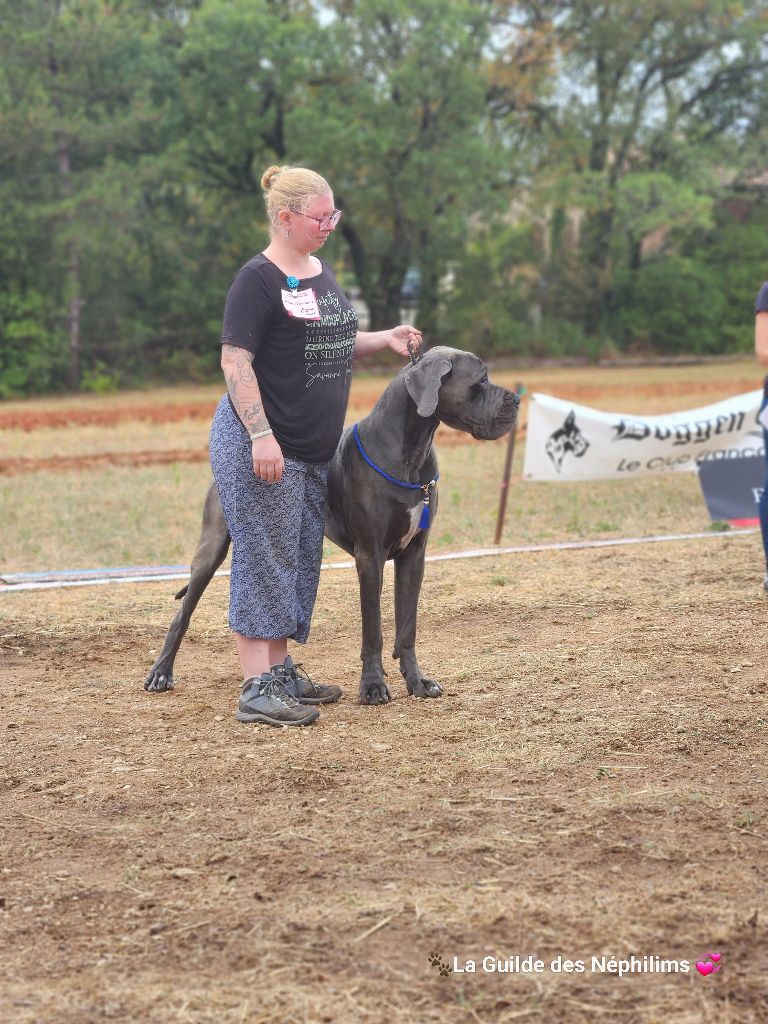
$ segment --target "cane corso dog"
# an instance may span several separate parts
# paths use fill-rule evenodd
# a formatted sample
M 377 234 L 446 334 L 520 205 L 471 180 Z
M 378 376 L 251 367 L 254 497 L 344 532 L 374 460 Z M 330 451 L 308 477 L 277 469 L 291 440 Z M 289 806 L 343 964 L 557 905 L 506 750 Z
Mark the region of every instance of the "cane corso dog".
M 330 539 L 354 557 L 359 578 L 362 625 L 360 703 L 374 705 L 392 700 L 383 669 L 380 599 L 385 561 L 394 558 L 396 635 L 394 651 L 409 693 L 418 697 L 437 697 L 443 692 L 439 683 L 423 674 L 416 658 L 417 609 L 430 524 L 437 510 L 437 461 L 432 441 L 439 422 L 484 440 L 500 438 L 516 421 L 520 397 L 508 389 L 490 383 L 484 362 L 471 353 L 439 346 L 399 372 L 366 418 L 344 432 L 330 466 L 325 532 Z M 144 682 L 145 690 L 157 692 L 173 689 L 173 663 L 197 602 L 228 551 L 230 539 L 216 487 L 212 482 L 205 501 L 201 536 L 192 562 L 190 583 L 176 595 L 184 600 L 169 629 L 162 650 Z

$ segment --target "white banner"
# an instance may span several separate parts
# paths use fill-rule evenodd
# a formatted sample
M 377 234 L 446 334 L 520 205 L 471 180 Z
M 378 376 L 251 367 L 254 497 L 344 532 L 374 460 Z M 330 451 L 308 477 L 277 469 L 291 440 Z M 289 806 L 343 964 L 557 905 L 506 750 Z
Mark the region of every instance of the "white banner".
M 694 471 L 701 460 L 764 455 L 763 432 L 757 418 L 763 390 L 757 390 L 702 408 L 657 416 L 602 412 L 540 393 L 531 394 L 530 400 L 523 479 L 547 481 L 629 478 L 679 471 Z

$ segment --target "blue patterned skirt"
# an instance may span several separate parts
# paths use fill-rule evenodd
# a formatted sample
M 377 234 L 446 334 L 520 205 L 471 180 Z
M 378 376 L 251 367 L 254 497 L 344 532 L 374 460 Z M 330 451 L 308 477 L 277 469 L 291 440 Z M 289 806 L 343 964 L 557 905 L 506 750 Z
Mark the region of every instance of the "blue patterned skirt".
M 324 518 L 328 463 L 314 464 L 286 458 L 284 474 L 279 483 L 268 484 L 256 476 L 253 468 L 251 441 L 225 394 L 216 410 L 210 434 L 210 460 L 233 545 L 230 587 L 229 624 L 232 629 L 249 638 L 273 639 L 290 638 L 303 644 L 307 640 L 318 586 L 323 544 Z

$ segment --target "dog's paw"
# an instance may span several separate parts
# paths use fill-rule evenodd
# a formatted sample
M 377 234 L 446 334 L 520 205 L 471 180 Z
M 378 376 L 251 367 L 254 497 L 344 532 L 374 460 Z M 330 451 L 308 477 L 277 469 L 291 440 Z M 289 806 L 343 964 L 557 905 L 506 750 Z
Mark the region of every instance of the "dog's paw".
M 384 679 L 367 682 L 361 682 L 359 693 L 359 703 L 366 705 L 379 705 L 390 702 L 392 698 L 391 693 Z
M 443 688 L 436 680 L 425 677 L 420 677 L 411 683 L 406 679 L 407 688 L 411 695 L 421 698 L 434 698 L 443 695 Z
M 148 675 L 144 683 L 144 689 L 148 692 L 166 692 L 174 689 L 173 677 L 172 673 L 165 674 L 153 668 Z

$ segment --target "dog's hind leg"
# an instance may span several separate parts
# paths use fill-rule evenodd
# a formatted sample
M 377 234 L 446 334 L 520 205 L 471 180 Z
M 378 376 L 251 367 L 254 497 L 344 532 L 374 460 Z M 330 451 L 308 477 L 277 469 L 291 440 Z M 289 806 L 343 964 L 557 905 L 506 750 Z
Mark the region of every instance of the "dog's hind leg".
M 184 600 L 170 626 L 161 652 L 146 678 L 143 689 L 152 692 L 163 692 L 173 689 L 173 668 L 176 655 L 189 625 L 193 612 L 212 577 L 224 560 L 230 544 L 230 537 L 216 485 L 213 481 L 208 491 L 205 501 L 201 534 L 191 567 L 190 583 L 175 596 Z
M 404 678 L 409 694 L 419 697 L 438 697 L 444 692 L 438 682 L 423 675 L 417 660 L 415 648 L 416 640 L 418 603 L 424 572 L 424 562 L 428 531 L 424 530 L 416 536 L 404 550 L 395 557 L 395 602 L 396 638 L 393 658 L 400 658 L 400 671 Z

